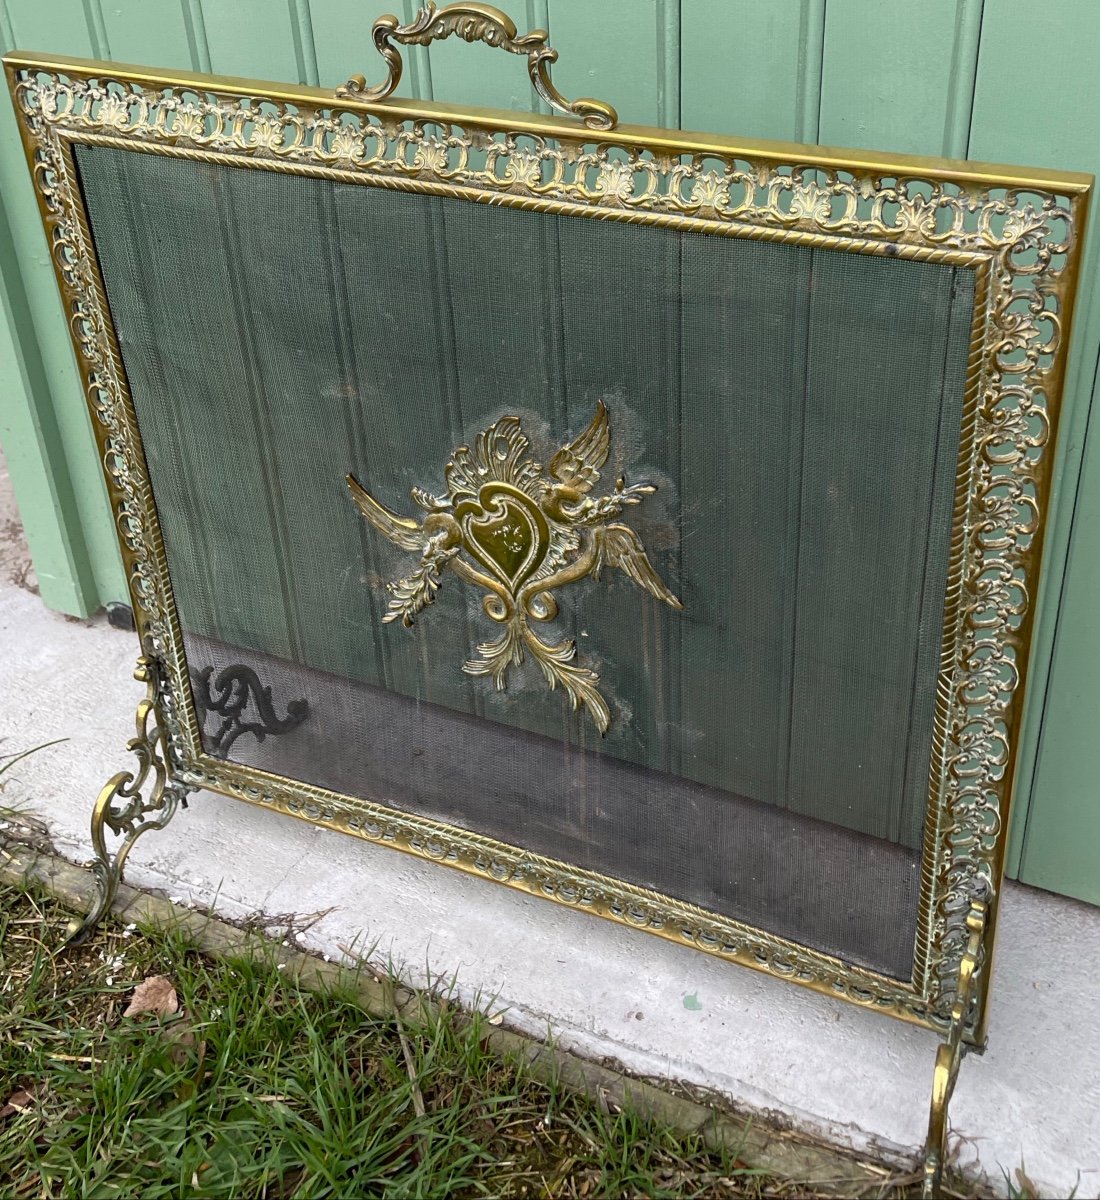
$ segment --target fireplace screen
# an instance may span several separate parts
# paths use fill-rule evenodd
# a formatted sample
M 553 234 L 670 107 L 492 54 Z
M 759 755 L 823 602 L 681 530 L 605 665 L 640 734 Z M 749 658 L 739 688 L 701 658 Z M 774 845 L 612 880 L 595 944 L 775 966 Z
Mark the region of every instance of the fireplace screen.
M 122 865 L 105 852 L 105 824 L 129 841 L 199 786 L 269 805 L 590 910 L 912 1020 L 946 1026 L 975 924 L 982 964 L 996 897 L 1051 445 L 1087 182 L 1080 177 L 732 142 L 616 126 L 606 105 L 564 101 L 548 82 L 546 55 L 491 29 L 487 40 L 528 56 L 535 82 L 564 117 L 495 114 L 389 100 L 357 78 L 338 94 L 10 55 L 6 61 L 115 504 L 151 690 L 137 747 L 165 778 L 116 782 L 96 811 L 104 877 Z M 987 967 L 964 1015 L 967 1038 L 980 1039 Z M 384 23 L 393 41 L 453 30 L 405 31 Z
M 190 671 L 248 665 L 280 701 L 305 698 L 310 716 L 289 736 L 237 739 L 227 759 L 398 808 L 637 884 L 907 980 L 912 974 L 933 717 L 961 415 L 975 300 L 974 268 L 533 212 L 79 144 L 74 156 L 150 476 Z M 590 546 L 604 561 L 580 575 Z

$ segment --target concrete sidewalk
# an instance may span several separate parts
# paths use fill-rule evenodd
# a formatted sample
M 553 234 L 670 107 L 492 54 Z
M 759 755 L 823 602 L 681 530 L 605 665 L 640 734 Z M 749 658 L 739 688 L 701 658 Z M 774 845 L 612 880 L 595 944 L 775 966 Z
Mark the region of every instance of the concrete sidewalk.
M 464 1000 L 508 1008 L 508 1024 L 535 1035 L 551 1031 L 566 1047 L 588 1057 L 614 1059 L 629 1072 L 713 1089 L 741 1105 L 778 1114 L 840 1146 L 912 1163 L 924 1138 L 936 1036 L 609 922 L 283 816 L 203 792 L 167 829 L 140 840 L 129 860 L 127 881 L 237 918 L 256 912 L 297 924 L 300 945 L 337 958 L 353 945 L 394 961 L 412 985 L 453 977 Z M 1100 1012 L 1093 982 L 1100 957 L 1100 910 L 1012 884 L 1004 893 L 987 1054 L 965 1060 L 950 1115 L 962 1163 L 975 1163 L 996 1184 L 1021 1165 L 1045 1194 L 1100 1194 Z M 125 751 L 141 689 L 132 679 L 137 640 L 98 619 L 80 622 L 47 611 L 36 596 L 5 472 L 0 473 L 0 753 L 12 753 L 58 737 L 69 739 L 30 757 L 6 776 L 2 802 L 45 820 L 58 851 L 76 862 L 88 856 L 87 823 L 93 801 L 105 778 L 132 765 Z

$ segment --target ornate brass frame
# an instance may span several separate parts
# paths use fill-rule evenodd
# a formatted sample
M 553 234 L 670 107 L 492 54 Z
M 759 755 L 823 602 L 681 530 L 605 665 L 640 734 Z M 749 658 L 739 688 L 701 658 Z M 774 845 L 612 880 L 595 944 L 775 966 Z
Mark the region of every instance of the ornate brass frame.
M 385 17 L 374 34 L 392 75 L 373 91 L 360 78 L 333 92 L 22 53 L 4 59 L 102 458 L 142 643 L 164 682 L 153 702 L 166 742 L 171 779 L 181 788 L 207 788 L 321 823 L 605 916 L 910 1021 L 952 1031 L 970 1045 L 984 1042 L 990 954 L 1005 848 L 1007 818 L 1053 445 L 1091 176 L 751 141 L 615 125 L 614 109 L 547 98 L 589 122 L 386 98 L 399 77 L 390 40 L 425 40 L 455 32 L 522 54 L 548 80 L 545 34 L 521 38 L 489 6 L 468 4 L 425 17 L 418 31 Z M 72 147 L 79 142 L 519 208 L 970 267 L 975 272 L 976 294 L 958 465 L 913 978 L 900 982 L 653 892 L 453 828 L 204 754 L 148 473 L 74 168 Z M 986 906 L 979 955 L 972 955 L 971 904 Z M 961 983 L 961 965 L 981 961 L 977 978 Z

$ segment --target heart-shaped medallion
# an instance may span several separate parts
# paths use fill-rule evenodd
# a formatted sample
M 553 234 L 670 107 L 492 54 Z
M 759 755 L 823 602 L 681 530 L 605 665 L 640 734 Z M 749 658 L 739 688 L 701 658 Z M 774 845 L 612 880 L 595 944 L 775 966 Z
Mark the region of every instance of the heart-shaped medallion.
M 477 500 L 464 500 L 455 506 L 455 517 L 462 532 L 464 544 L 469 553 L 505 583 L 514 596 L 543 563 L 549 549 L 549 529 L 546 519 L 532 499 L 519 489 L 501 482 L 484 484 L 479 491 Z

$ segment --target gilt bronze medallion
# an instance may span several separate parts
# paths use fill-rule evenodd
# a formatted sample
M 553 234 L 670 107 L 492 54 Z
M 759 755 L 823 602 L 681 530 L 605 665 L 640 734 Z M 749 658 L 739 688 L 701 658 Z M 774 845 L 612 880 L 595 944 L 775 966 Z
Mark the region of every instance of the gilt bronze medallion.
M 554 453 L 547 469 L 528 455 L 530 443 L 517 416 L 505 415 L 476 436 L 473 446 L 458 447 L 444 469 L 448 493 L 441 497 L 414 486 L 411 498 L 427 515 L 420 521 L 398 516 L 372 497 L 351 475 L 346 478 L 353 500 L 371 525 L 400 548 L 421 555 L 412 573 L 387 585 L 390 595 L 384 622 L 400 619 L 407 628 L 433 600 L 448 566 L 463 580 L 485 589 L 482 606 L 487 617 L 505 627 L 501 637 L 478 644 L 476 656 L 461 668 L 472 676 L 490 676 L 498 689 L 505 689 L 508 669 L 531 654 L 552 690 L 561 685 L 575 710 L 585 707 L 602 735 L 610 728 L 611 713 L 594 670 L 577 662 L 575 640 L 547 641 L 538 635 L 530 622 L 551 622 L 560 610 L 552 591 L 591 575 L 598 580 L 604 567 L 617 567 L 644 590 L 678 610 L 683 606 L 657 574 L 636 531 L 614 519 L 657 489 L 653 483 L 628 484 L 621 475 L 608 495 L 590 496 L 608 459 L 611 433 L 609 411 L 601 399 L 588 429 Z

